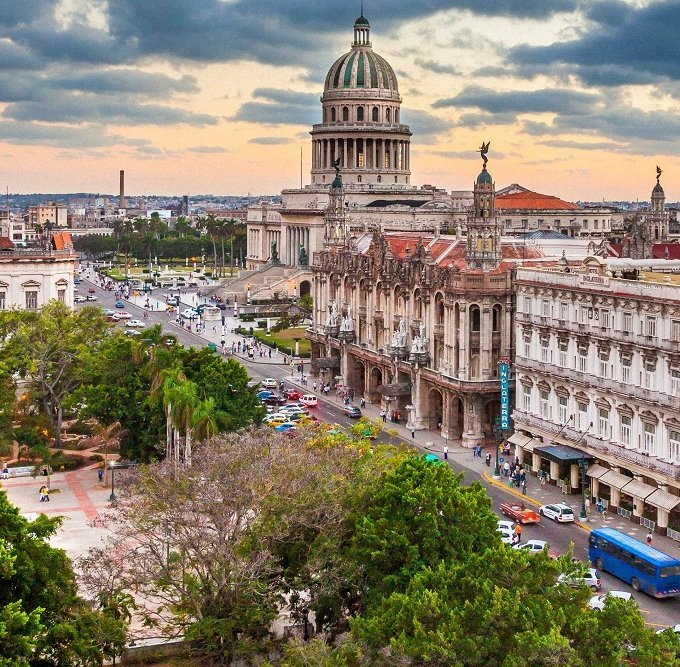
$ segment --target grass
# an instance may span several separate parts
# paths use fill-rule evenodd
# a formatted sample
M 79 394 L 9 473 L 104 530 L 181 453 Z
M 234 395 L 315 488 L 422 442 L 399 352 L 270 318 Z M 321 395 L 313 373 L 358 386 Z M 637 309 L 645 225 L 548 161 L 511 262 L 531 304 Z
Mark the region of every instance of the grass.
M 292 328 L 268 335 L 264 330 L 254 330 L 253 336 L 262 342 L 270 344 L 274 343 L 283 353 L 290 353 L 291 349 L 295 352 L 295 338 L 299 338 L 299 346 L 300 356 L 308 358 L 311 354 L 311 342 L 305 338 L 306 328 L 302 327 Z

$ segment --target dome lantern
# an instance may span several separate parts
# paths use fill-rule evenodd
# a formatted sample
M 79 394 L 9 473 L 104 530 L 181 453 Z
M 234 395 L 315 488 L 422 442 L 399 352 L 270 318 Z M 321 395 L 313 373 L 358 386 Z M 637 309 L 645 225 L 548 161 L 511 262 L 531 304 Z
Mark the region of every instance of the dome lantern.
M 354 26 L 354 41 L 352 45 L 354 47 L 366 46 L 371 47 L 370 36 L 370 24 L 363 14 L 363 3 L 362 1 L 361 15 L 356 20 Z

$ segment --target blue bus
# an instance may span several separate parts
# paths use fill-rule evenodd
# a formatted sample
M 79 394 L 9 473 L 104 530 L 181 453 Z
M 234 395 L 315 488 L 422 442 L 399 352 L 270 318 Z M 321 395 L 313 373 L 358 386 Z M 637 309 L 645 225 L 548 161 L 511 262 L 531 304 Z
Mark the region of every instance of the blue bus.
M 656 598 L 675 597 L 680 596 L 680 560 L 672 557 L 626 534 L 612 528 L 605 527 L 593 530 L 589 538 L 589 558 L 598 571 L 605 571 L 629 583 L 635 591 L 642 591 Z

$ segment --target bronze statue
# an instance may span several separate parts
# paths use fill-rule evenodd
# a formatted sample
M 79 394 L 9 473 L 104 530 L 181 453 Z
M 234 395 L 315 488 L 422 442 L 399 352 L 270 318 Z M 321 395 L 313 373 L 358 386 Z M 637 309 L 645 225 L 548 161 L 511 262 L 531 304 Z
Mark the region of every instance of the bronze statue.
M 657 164 L 656 168 L 657 176 L 656 175 L 657 184 L 659 184 L 659 180 L 661 175 L 663 172 L 663 171 Z
M 481 156 L 483 160 L 483 168 L 486 169 L 486 166 L 488 161 L 487 154 L 489 150 L 490 142 L 491 141 L 484 143 L 483 141 L 481 147 L 479 150 Z
M 304 247 L 301 243 L 299 246 L 299 255 L 298 262 L 300 266 L 308 266 L 309 262 L 308 255 Z
M 271 244 L 271 248 L 270 257 L 271 262 L 275 263 L 279 261 L 279 258 L 277 248 L 277 244 L 275 240 L 272 240 Z
M 336 178 L 339 176 L 341 159 L 339 156 L 337 159 L 333 161 L 333 166 L 335 170 L 336 174 Z

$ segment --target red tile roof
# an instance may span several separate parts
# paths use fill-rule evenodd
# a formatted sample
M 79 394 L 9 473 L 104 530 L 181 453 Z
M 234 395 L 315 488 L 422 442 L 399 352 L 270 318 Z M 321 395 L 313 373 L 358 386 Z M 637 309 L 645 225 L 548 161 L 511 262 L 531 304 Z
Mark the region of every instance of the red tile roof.
M 73 242 L 71 236 L 68 232 L 55 232 L 51 237 L 53 246 L 55 250 L 73 249 Z
M 9 250 L 14 249 L 16 245 L 12 242 L 10 238 L 6 237 L 0 237 L 0 249 Z
M 652 258 L 657 259 L 666 259 L 666 248 L 668 251 L 668 259 L 675 260 L 680 260 L 680 244 L 670 243 L 655 243 L 652 247 Z M 618 254 L 620 257 L 623 248 L 623 244 L 610 244 L 611 246 Z
M 496 208 L 503 210 L 513 209 L 526 210 L 579 210 L 578 206 L 572 203 L 562 200 L 555 196 L 526 191 L 503 195 L 496 196 Z

